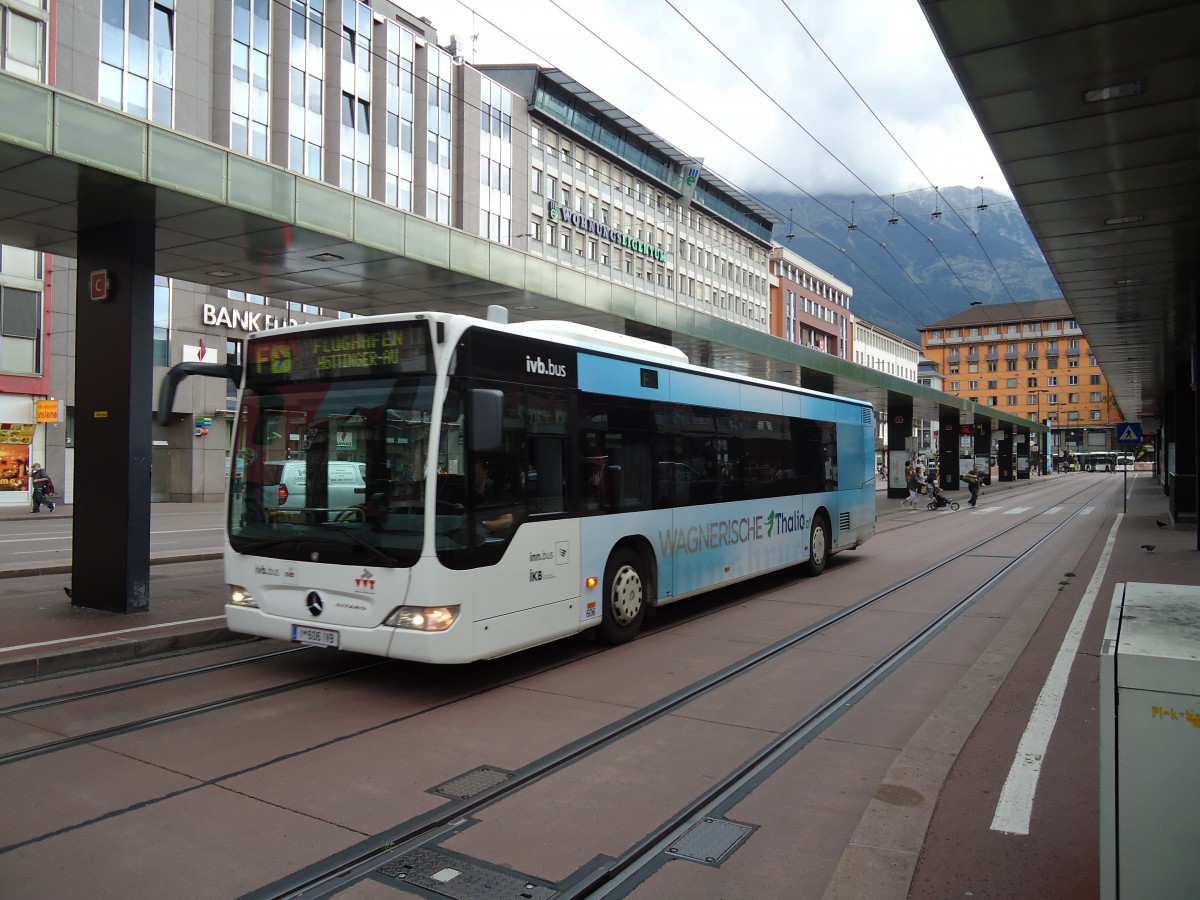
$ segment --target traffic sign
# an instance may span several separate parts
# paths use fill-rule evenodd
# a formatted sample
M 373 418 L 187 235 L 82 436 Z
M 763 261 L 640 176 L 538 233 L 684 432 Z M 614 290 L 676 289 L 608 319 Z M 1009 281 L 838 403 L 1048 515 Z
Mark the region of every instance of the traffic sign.
M 1138 444 L 1142 443 L 1142 435 L 1140 422 L 1123 422 L 1118 424 L 1116 429 L 1117 435 L 1117 442 L 1120 444 Z

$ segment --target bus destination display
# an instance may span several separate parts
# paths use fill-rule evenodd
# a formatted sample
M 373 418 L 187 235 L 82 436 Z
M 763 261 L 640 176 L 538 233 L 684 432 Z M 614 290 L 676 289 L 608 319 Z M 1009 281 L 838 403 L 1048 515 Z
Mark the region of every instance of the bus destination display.
M 248 349 L 248 381 L 257 384 L 335 379 L 404 373 L 416 374 L 431 371 L 428 326 L 424 321 L 363 328 L 323 329 L 307 334 L 301 333 L 263 337 L 250 341 Z

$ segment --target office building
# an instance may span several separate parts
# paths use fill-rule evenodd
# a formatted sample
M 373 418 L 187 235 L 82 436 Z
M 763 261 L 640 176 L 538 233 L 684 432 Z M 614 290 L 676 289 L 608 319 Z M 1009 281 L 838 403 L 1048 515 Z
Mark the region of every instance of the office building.
M 346 191 L 631 287 L 648 297 L 765 332 L 769 326 L 768 256 L 773 213 L 558 70 L 529 66 L 471 67 L 454 40 L 441 42 L 433 24 L 383 0 L 291 0 L 290 5 L 266 0 L 60 0 L 56 3 L 0 0 L 0 65 L 10 77 L 27 78 Z M 75 345 L 76 261 L 3 246 L 0 268 L 0 505 L 24 504 L 28 499 L 27 467 L 32 460 L 46 463 L 69 502 L 74 458 Z M 213 260 L 211 286 L 157 278 L 153 318 L 155 384 L 170 365 L 183 361 L 239 361 L 243 337 L 254 330 L 347 315 L 305 294 L 269 296 L 221 288 L 222 265 Z M 211 379 L 188 379 L 174 407 L 187 415 L 168 428 L 155 425 L 151 493 L 155 500 L 213 500 L 223 495 L 234 388 Z M 324 295 L 353 294 L 353 285 L 336 285 Z
M 944 378 L 946 392 L 1050 427 L 1052 452 L 1056 454 L 1117 449 L 1114 427 L 1122 418 L 1100 368 L 1064 299 L 976 306 L 920 328 L 925 356 L 937 364 Z

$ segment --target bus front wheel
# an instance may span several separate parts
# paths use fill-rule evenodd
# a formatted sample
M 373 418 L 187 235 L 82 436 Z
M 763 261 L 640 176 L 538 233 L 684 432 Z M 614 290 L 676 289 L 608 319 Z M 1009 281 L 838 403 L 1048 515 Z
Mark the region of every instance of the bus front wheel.
M 810 555 L 808 561 L 804 564 L 805 574 L 814 577 L 821 574 L 826 567 L 828 561 L 830 541 L 830 534 L 827 520 L 821 515 L 814 517 L 810 537 Z
M 619 644 L 631 640 L 639 631 L 646 612 L 646 580 L 641 560 L 634 552 L 622 547 L 613 553 L 606 566 L 604 582 L 604 606 L 599 632 L 602 638 L 610 644 Z

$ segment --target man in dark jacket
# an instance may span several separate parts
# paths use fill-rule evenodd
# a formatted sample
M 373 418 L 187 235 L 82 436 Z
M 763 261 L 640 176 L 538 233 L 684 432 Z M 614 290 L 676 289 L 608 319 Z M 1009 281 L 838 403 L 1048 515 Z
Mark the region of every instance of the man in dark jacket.
M 970 494 L 969 506 L 975 507 L 978 500 L 980 485 L 980 477 L 978 465 L 972 467 L 967 474 L 963 476 L 963 480 L 967 483 Z
M 31 465 L 30 474 L 33 496 L 33 507 L 30 513 L 40 513 L 40 507 L 44 502 L 47 506 L 52 513 L 57 506 L 48 496 L 48 492 L 52 490 L 53 484 L 48 472 L 38 462 Z

